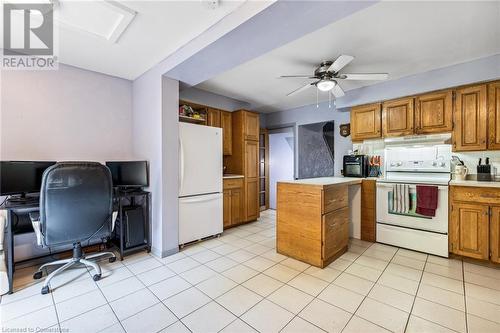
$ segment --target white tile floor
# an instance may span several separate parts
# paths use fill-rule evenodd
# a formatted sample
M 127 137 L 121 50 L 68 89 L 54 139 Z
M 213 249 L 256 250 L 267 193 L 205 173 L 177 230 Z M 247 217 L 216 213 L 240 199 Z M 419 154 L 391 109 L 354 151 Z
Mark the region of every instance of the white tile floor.
M 40 283 L 31 279 L 33 267 L 16 271 L 16 293 L 1 298 L 0 318 L 3 331 L 16 328 L 51 328 L 50 332 L 234 332 L 458 332 L 500 332 L 500 269 L 489 268 L 456 260 L 445 259 L 384 245 L 351 240 L 350 251 L 323 270 L 275 253 L 275 216 L 273 211 L 265 211 L 258 222 L 230 229 L 223 236 L 188 247 L 178 254 L 162 259 L 143 253 L 127 257 L 123 262 L 102 263 L 105 273 L 100 281 L 94 282 L 85 268 L 74 269 L 63 274 L 52 282 L 53 293 L 46 295 L 40 295 Z

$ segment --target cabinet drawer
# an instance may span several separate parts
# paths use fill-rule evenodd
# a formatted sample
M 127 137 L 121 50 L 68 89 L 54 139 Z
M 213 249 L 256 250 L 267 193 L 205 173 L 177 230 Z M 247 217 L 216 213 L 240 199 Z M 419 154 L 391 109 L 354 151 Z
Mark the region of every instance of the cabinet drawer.
M 323 224 L 322 228 L 323 232 L 323 261 L 331 257 L 348 245 L 349 235 L 349 208 L 346 207 L 339 210 L 323 215 Z
M 452 186 L 451 197 L 453 201 L 458 201 L 474 203 L 478 203 L 492 205 L 500 205 L 500 189 L 498 188 L 473 187 L 457 186 Z
M 348 206 L 348 186 L 344 185 L 335 186 L 329 187 L 323 191 L 323 214 L 325 214 L 338 209 Z
M 244 178 L 238 178 L 234 179 L 224 179 L 223 182 L 223 189 L 226 190 L 224 189 L 242 188 L 243 186 L 243 182 Z

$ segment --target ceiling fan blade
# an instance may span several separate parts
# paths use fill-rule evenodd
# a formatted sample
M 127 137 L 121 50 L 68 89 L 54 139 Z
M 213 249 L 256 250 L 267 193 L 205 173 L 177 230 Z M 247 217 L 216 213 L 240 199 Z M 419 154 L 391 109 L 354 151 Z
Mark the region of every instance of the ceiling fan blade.
M 287 94 L 287 96 L 290 96 L 305 90 L 313 86 L 314 86 L 315 83 L 309 83 Z
M 279 77 L 280 78 L 301 78 L 316 79 L 316 77 L 308 75 L 284 75 Z
M 336 84 L 334 88 L 331 91 L 333 95 L 337 98 L 341 97 L 345 95 L 345 93 L 342 88 L 341 88 L 339 84 Z
M 343 74 L 339 75 L 338 79 L 351 80 L 386 80 L 390 77 L 388 73 L 367 73 L 365 74 Z
M 338 72 L 347 65 L 354 59 L 354 57 L 349 55 L 340 55 L 327 70 L 329 72 L 337 73 Z

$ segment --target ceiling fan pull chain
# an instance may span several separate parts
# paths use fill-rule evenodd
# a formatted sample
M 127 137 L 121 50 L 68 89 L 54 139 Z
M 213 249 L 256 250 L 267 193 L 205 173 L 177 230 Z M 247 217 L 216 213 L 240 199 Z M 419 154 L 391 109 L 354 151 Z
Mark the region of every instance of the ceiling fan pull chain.
M 329 109 L 331 109 L 331 94 L 332 96 L 331 91 L 328 92 L 329 102 Z
M 319 98 L 318 93 L 319 95 L 318 89 L 316 89 L 317 104 L 317 108 L 319 108 Z

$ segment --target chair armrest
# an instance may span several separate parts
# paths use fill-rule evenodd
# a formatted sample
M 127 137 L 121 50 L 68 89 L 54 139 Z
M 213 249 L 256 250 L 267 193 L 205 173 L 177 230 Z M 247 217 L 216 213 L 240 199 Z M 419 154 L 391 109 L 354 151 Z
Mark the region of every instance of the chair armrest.
M 0 251 L 4 250 L 3 249 L 4 231 L 6 224 L 7 219 L 5 210 L 0 210 Z
M 30 212 L 29 214 L 32 224 L 34 230 L 36 235 L 37 241 L 37 245 L 42 246 L 43 246 L 43 235 L 41 229 L 40 215 L 39 212 Z
M 117 218 L 118 214 L 118 211 L 113 211 L 112 214 L 112 226 L 111 231 L 114 231 L 115 226 L 115 222 Z

